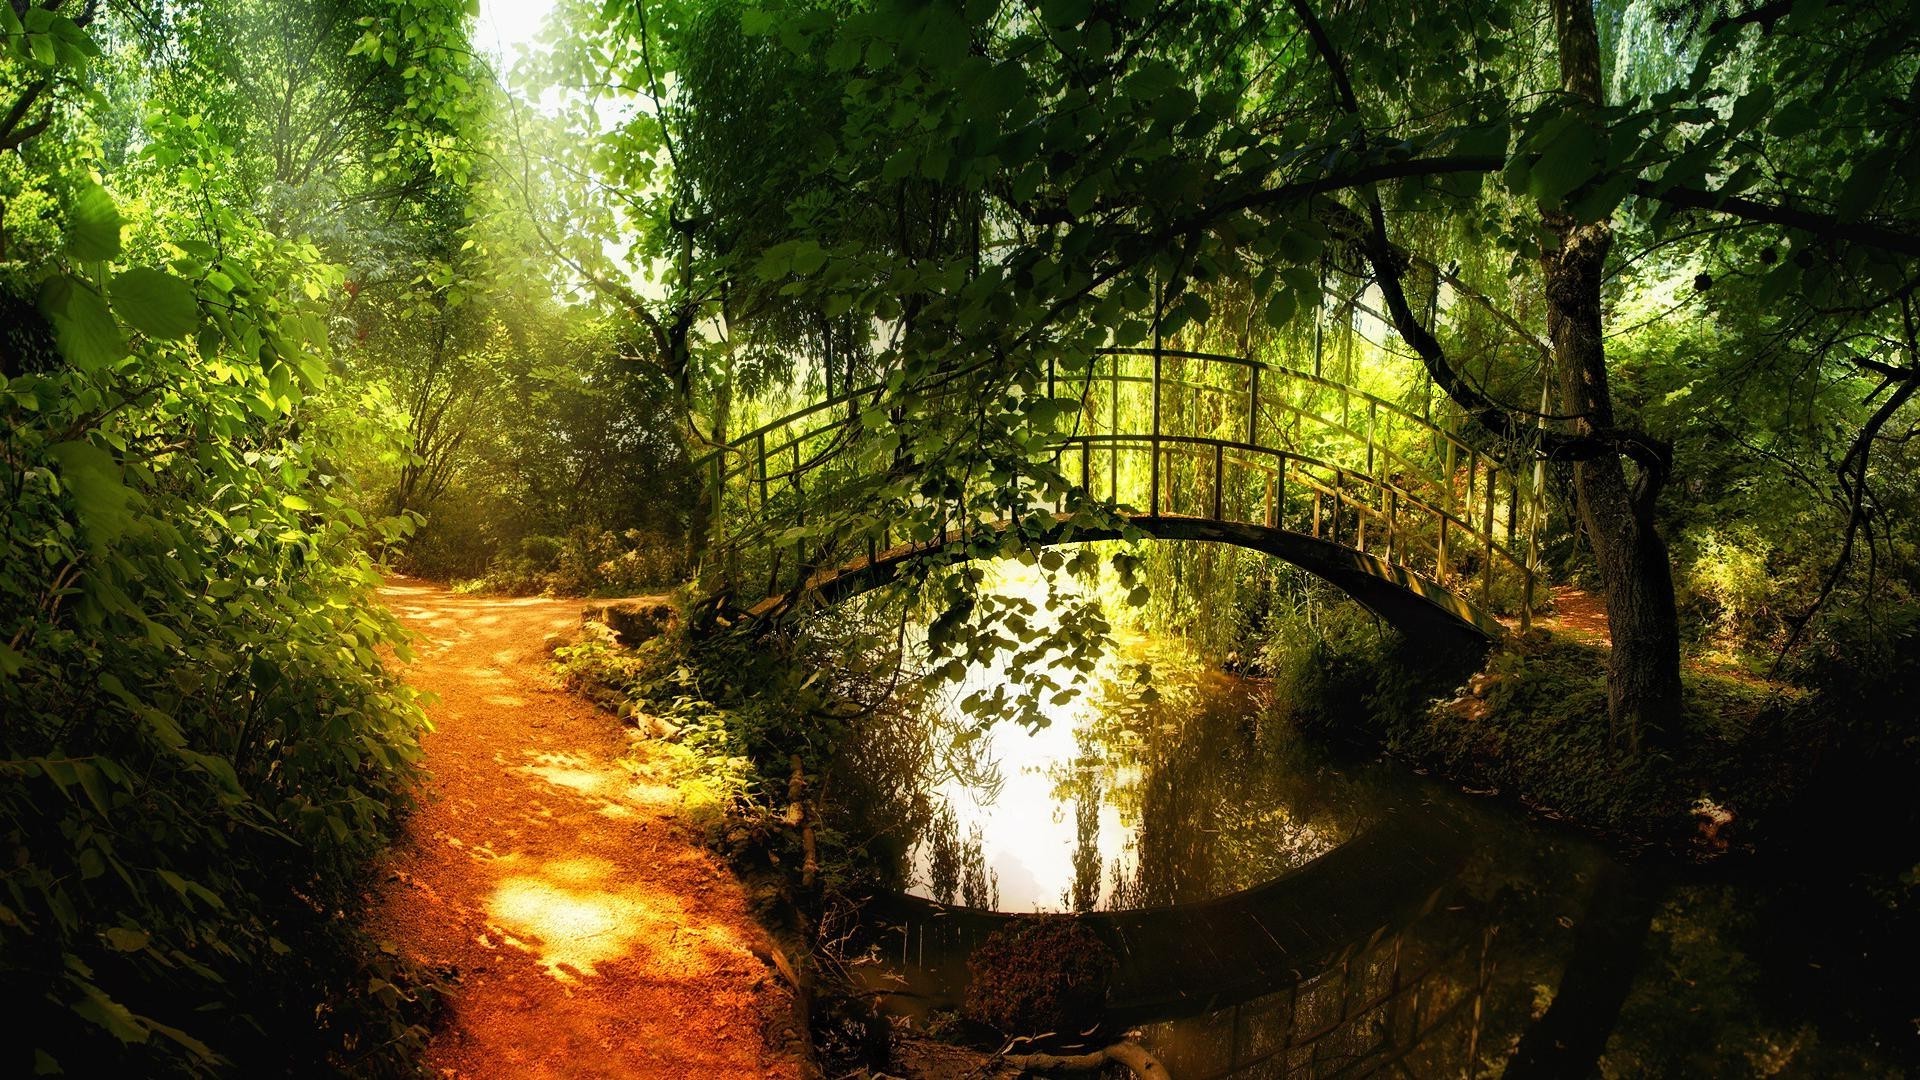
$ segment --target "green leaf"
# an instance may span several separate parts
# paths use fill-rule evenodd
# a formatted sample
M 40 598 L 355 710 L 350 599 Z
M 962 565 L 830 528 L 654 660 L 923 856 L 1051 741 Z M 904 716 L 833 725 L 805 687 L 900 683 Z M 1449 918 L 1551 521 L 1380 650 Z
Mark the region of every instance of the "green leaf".
M 55 444 L 46 450 L 59 466 L 60 479 L 69 492 L 91 547 L 97 552 L 127 532 L 135 521 L 133 509 L 138 494 L 122 482 L 120 467 L 111 454 L 88 442 L 75 440 Z
M 151 337 L 167 339 L 186 337 L 198 328 L 200 313 L 190 285 L 179 277 L 146 267 L 136 267 L 115 275 L 111 289 L 113 308 L 128 324 Z
M 1298 309 L 1298 299 L 1292 290 L 1284 287 L 1275 290 L 1268 298 L 1265 311 L 1266 321 L 1270 327 L 1281 328 L 1291 321 Z
M 1543 203 L 1556 204 L 1595 175 L 1600 157 L 1600 143 L 1592 127 L 1583 122 L 1571 124 L 1542 152 L 1530 171 L 1528 178 L 1529 192 Z
M 793 258 L 792 266 L 795 273 L 804 276 L 813 274 L 822 268 L 827 260 L 827 253 L 814 241 L 803 241 L 798 246 Z
M 1048 25 L 1057 28 L 1064 28 L 1078 24 L 1089 17 L 1092 7 L 1091 0 L 1044 0 L 1041 6 L 1043 17 Z
M 152 936 L 144 931 L 122 927 L 110 927 L 103 932 L 111 948 L 121 952 L 135 952 L 146 947 Z
M 1324 248 L 1322 237 L 1315 232 L 1306 228 L 1292 228 L 1280 234 L 1277 243 L 1277 250 L 1282 258 L 1293 263 L 1307 263 L 1319 258 Z
M 1812 130 L 1820 125 L 1822 118 L 1818 109 L 1802 99 L 1790 102 L 1775 113 L 1768 129 L 1769 133 L 1778 138 L 1791 138 Z
M 1856 160 L 1836 198 L 1840 219 L 1847 221 L 1859 220 L 1871 209 L 1888 183 L 1896 157 L 1896 153 L 1885 147 L 1875 150 Z
M 126 341 L 115 318 L 104 300 L 91 289 L 72 277 L 60 276 L 49 279 L 41 291 L 41 308 L 54 325 L 55 337 L 61 352 L 76 368 L 84 372 L 96 371 L 125 358 L 128 352 Z
M 70 1007 L 74 1013 L 98 1025 L 125 1043 L 143 1043 L 149 1038 L 149 1031 L 130 1010 L 91 984 L 80 982 L 85 997 Z
M 117 257 L 121 250 L 121 229 L 124 223 L 110 195 L 98 184 L 88 184 L 81 190 L 68 210 L 68 230 L 66 248 L 69 255 L 80 261 L 104 261 Z

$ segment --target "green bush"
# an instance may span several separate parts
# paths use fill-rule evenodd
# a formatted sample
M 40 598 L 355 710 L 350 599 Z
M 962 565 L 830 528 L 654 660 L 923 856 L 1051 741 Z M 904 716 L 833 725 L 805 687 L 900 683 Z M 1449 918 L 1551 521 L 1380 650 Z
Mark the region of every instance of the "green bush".
M 660 535 L 631 530 L 617 534 L 609 530 L 581 527 L 560 536 L 533 535 L 521 539 L 510 554 L 496 558 L 483 575 L 459 586 L 464 590 L 515 595 L 618 595 L 669 590 L 684 583 L 689 573 L 681 546 Z
M 370 594 L 379 581 L 365 548 L 400 527 L 367 523 L 349 485 L 331 471 L 323 416 L 330 379 L 319 305 L 303 302 L 338 278 L 307 249 L 233 226 L 223 251 L 186 239 L 171 247 L 170 272 L 146 268 L 152 252 L 121 252 L 119 214 L 105 191 L 89 187 L 72 203 L 69 247 L 85 243 L 88 262 L 50 266 L 39 284 L 40 334 L 54 345 L 27 362 L 10 349 L 0 392 L 0 862 L 0 977 L 11 1003 L 7 1075 L 36 1070 L 87 1076 L 282 1071 L 289 1065 L 399 1072 L 423 1033 L 419 979 L 354 928 L 362 868 L 387 839 L 413 778 L 422 713 L 382 660 L 407 648 L 401 631 Z
M 1730 835 L 1752 838 L 1761 824 L 1804 793 L 1811 753 L 1824 744 L 1811 718 L 1831 712 L 1832 705 L 1789 686 L 1694 666 L 1684 672 L 1685 707 L 1680 729 L 1661 750 L 1628 760 L 1610 744 L 1604 648 L 1539 631 L 1498 644 L 1463 686 L 1446 668 L 1427 664 L 1396 635 L 1335 631 L 1303 648 L 1277 649 L 1277 697 L 1304 728 L 1380 743 L 1395 755 L 1425 764 L 1459 783 L 1499 792 L 1621 838 L 1643 839 L 1673 846 L 1724 843 Z M 1711 823 L 1712 813 L 1731 811 L 1731 822 Z

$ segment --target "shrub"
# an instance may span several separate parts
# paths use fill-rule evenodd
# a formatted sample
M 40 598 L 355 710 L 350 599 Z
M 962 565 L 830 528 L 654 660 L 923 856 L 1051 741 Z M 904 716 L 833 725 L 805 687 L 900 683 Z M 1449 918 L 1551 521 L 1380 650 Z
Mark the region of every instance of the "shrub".
M 616 595 L 669 589 L 684 582 L 687 572 L 683 551 L 666 537 L 631 529 L 618 535 L 610 530 L 582 527 L 561 536 L 536 535 L 523 538 L 508 555 L 496 558 L 482 576 L 461 588 L 512 595 Z
M 138 330 L 98 300 L 97 268 L 118 254 L 119 218 L 101 190 L 88 213 L 114 223 L 89 266 L 53 271 L 42 294 L 57 329 L 58 357 L 0 380 L 0 870 L 0 977 L 11 1003 L 7 1075 L 37 1070 L 96 1075 L 282 1071 L 291 1062 L 375 1072 L 403 1069 L 426 1003 L 412 972 L 364 939 L 349 920 L 364 863 L 384 844 L 413 779 L 422 712 L 381 660 L 406 646 L 402 632 L 370 595 L 379 578 L 364 549 L 401 526 L 368 526 L 349 487 L 328 468 L 329 436 L 316 420 L 329 385 L 324 324 L 291 298 L 327 285 L 331 272 L 291 247 L 236 227 L 223 254 L 201 245 L 170 262 L 182 278 L 147 269 L 148 291 L 109 294 L 143 300 Z M 216 303 L 229 330 L 161 335 L 201 323 L 200 302 Z M 239 284 L 211 296 L 214 261 Z M 238 347 L 244 330 L 258 354 Z

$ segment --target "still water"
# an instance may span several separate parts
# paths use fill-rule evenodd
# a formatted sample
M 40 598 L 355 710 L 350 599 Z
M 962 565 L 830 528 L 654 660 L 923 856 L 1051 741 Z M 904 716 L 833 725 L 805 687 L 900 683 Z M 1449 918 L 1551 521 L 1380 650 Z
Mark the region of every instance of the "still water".
M 1597 843 L 1510 806 L 1304 736 L 1289 723 L 1283 688 L 1211 669 L 1180 643 L 1123 637 L 1079 699 L 1054 710 L 1044 729 L 999 721 L 965 752 L 894 755 L 895 776 L 876 782 L 888 826 L 914 833 L 884 882 L 910 896 L 1000 912 L 1073 911 L 1171 936 L 1144 966 L 1176 964 L 1185 983 L 1164 995 L 1143 994 L 1127 1020 L 1176 1077 L 1497 1075 L 1712 1076 L 1903 1076 L 1916 1059 L 1912 982 L 1884 983 L 1902 965 L 1866 962 L 1878 900 L 1851 888 L 1716 868 L 1623 864 Z M 886 1006 L 918 1023 L 954 1000 L 968 948 L 995 925 L 984 912 L 943 913 L 929 921 L 918 907 L 898 917 L 899 933 L 871 951 L 869 981 L 896 989 Z M 1252 906 L 1279 944 L 1229 945 L 1228 913 Z M 936 734 L 964 726 L 948 700 L 930 701 L 917 719 Z M 952 700 L 1005 674 L 972 671 Z M 1328 943 L 1273 960 L 1297 940 Z M 1141 922 L 1139 911 L 1201 914 Z M 1007 574 L 1002 587 L 1032 587 Z

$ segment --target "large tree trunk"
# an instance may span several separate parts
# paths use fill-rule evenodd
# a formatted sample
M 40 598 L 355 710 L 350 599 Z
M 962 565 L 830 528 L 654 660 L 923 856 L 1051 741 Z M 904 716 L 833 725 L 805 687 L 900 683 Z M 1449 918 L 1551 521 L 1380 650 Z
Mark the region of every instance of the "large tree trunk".
M 1677 617 L 1668 550 L 1655 525 L 1654 504 L 1664 477 L 1644 465 L 1637 481 L 1630 484 L 1623 459 L 1617 453 L 1575 462 L 1574 474 L 1579 513 L 1594 552 L 1605 595 L 1612 637 L 1608 674 L 1610 724 L 1616 744 L 1631 754 L 1676 725 L 1681 705 Z M 1614 428 L 1605 354 L 1601 302 L 1603 273 L 1613 234 L 1608 221 L 1580 225 L 1565 216 L 1550 215 L 1545 222 L 1559 235 L 1559 247 L 1543 256 L 1549 331 L 1559 380 L 1562 412 L 1581 416 L 1576 423 L 1583 434 Z M 1553 0 L 1564 91 L 1595 106 L 1602 104 L 1597 34 L 1588 0 Z

